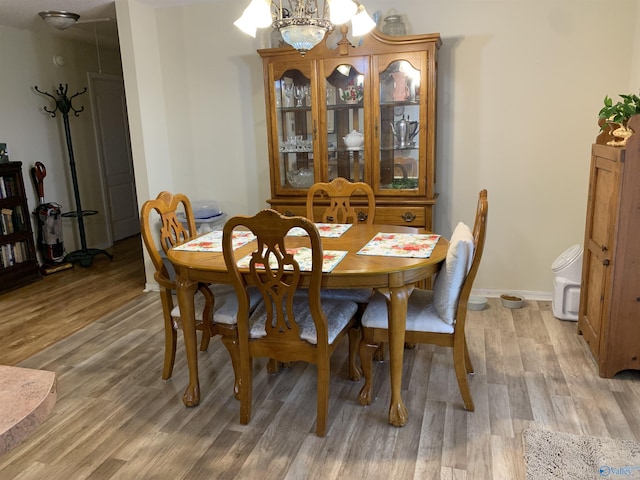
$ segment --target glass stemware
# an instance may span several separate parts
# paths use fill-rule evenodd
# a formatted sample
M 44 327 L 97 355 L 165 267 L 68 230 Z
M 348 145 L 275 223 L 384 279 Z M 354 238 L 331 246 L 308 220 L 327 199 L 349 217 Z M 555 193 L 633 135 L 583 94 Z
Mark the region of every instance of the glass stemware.
M 301 85 L 295 85 L 294 90 L 294 96 L 296 100 L 296 107 L 302 107 L 303 105 L 303 99 L 305 99 L 305 94 L 304 87 Z
M 284 105 L 285 107 L 289 107 L 293 106 L 293 84 L 284 82 L 283 84 L 284 100 Z
M 307 106 L 310 106 L 311 104 L 311 99 L 310 86 L 308 85 L 304 85 L 303 90 L 305 98 L 305 102 Z

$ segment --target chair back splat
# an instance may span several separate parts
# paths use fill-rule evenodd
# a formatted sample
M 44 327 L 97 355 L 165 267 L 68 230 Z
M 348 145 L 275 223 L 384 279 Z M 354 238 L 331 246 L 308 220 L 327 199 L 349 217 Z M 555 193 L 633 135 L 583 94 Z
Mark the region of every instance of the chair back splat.
M 326 223 L 374 223 L 375 211 L 375 197 L 373 191 L 369 185 L 363 182 L 357 182 L 353 183 L 340 176 L 328 183 L 317 182 L 308 189 L 306 206 L 308 218 L 314 221 L 316 217 L 314 213 L 314 206 L 317 205 L 316 200 L 329 201 L 328 205 L 324 210 L 319 221 Z M 356 204 L 364 206 L 357 211 L 352 203 L 354 195 L 365 195 L 365 201 L 356 198 Z
M 156 275 L 163 275 L 168 281 L 170 276 L 162 257 L 160 251 L 166 254 L 171 247 L 184 242 L 194 237 L 196 233 L 196 227 L 190 200 L 183 194 L 174 194 L 162 190 L 154 200 L 149 200 L 144 203 L 141 210 L 141 230 L 144 244 L 156 270 Z M 156 214 L 160 223 L 159 228 L 159 238 L 152 230 L 152 211 Z M 177 219 L 177 212 L 179 208 L 183 210 L 188 224 L 188 229 Z

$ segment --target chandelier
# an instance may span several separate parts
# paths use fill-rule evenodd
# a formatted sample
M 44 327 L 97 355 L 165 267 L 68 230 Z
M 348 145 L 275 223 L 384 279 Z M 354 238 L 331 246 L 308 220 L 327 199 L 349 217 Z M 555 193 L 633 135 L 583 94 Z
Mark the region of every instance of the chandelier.
M 375 27 L 375 23 L 368 14 L 364 6 L 358 2 L 351 0 L 324 0 L 322 10 L 318 6 L 318 0 L 287 0 L 287 6 L 283 7 L 283 0 L 279 0 L 279 5 L 270 0 L 252 0 L 240 18 L 234 22 L 239 29 L 255 38 L 257 29 L 270 26 L 280 32 L 284 41 L 299 51 L 303 55 L 319 43 L 327 33 L 331 33 L 335 26 L 351 21 L 351 31 L 354 36 L 361 36 L 367 33 Z

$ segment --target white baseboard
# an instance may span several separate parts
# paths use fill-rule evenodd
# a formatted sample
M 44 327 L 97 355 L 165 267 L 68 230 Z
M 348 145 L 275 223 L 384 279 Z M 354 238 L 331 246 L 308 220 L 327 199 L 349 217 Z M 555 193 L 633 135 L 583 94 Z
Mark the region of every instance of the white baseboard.
M 511 293 L 516 294 L 525 298 L 525 299 L 532 300 L 550 301 L 554 298 L 552 292 L 529 291 L 513 290 L 482 289 L 481 289 L 473 289 L 471 294 L 475 295 L 484 296 L 490 298 L 497 298 L 501 295 L 505 293 Z
M 145 285 L 144 292 L 159 292 L 159 286 L 157 283 L 153 282 L 146 282 Z

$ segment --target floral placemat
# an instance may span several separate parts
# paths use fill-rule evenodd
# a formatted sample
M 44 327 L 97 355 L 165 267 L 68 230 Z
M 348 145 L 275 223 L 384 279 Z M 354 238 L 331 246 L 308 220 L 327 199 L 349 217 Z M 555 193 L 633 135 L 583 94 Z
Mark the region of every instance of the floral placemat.
M 301 271 L 312 271 L 312 250 L 307 247 L 300 247 L 298 248 L 291 248 L 287 249 L 287 252 L 293 254 L 300 267 Z M 340 261 L 345 257 L 348 252 L 347 251 L 325 250 L 323 252 L 323 264 L 322 271 L 325 273 L 331 272 Z M 251 254 L 250 254 L 237 261 L 237 266 L 240 268 L 249 268 L 251 258 Z M 270 265 L 274 267 L 277 266 L 276 258 L 270 257 Z
M 338 238 L 342 236 L 350 227 L 351 229 L 352 224 L 342 224 L 320 223 L 315 223 L 321 237 L 332 238 Z M 306 236 L 307 232 L 303 229 L 299 227 L 295 227 L 288 232 L 288 236 Z
M 214 231 L 205 234 L 176 247 L 174 247 L 174 250 L 203 252 L 222 252 L 222 231 Z M 246 231 L 234 231 L 232 241 L 233 249 L 235 250 L 252 241 L 256 238 L 253 233 Z
M 429 258 L 441 235 L 432 234 L 392 233 L 377 233 L 357 254 L 368 255 L 401 257 L 424 258 Z

